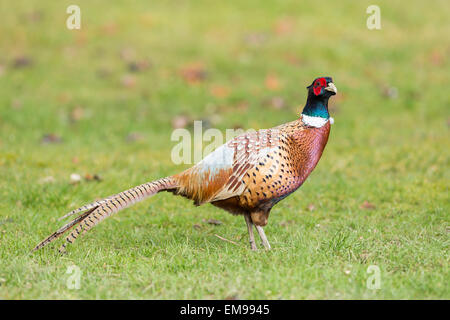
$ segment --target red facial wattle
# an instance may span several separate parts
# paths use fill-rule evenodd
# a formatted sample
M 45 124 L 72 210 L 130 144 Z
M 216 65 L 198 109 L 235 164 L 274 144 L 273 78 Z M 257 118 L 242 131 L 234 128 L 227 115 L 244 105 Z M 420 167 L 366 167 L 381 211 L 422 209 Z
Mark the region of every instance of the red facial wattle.
M 326 84 L 326 79 L 324 78 L 319 78 L 314 82 L 313 89 L 314 94 L 317 96 L 321 93 L 322 89 L 325 88 Z

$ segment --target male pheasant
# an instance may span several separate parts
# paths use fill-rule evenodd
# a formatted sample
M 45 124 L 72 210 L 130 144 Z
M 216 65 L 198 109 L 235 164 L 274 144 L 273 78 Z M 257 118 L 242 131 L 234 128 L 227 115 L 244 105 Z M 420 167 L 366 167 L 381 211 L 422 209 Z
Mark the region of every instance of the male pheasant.
M 270 210 L 277 203 L 300 187 L 318 163 L 328 139 L 330 130 L 330 118 L 328 110 L 328 101 L 331 96 L 336 94 L 337 90 L 330 77 L 319 77 L 308 88 L 308 95 L 306 104 L 299 119 L 276 127 L 240 135 L 221 146 L 194 166 L 178 174 L 143 184 L 104 199 L 88 204 L 65 215 L 62 219 L 74 214 L 80 214 L 76 218 L 39 243 L 33 250 L 40 249 L 76 226 L 58 251 L 64 252 L 67 244 L 74 242 L 81 232 L 85 233 L 105 218 L 135 203 L 162 191 L 166 191 L 192 199 L 196 205 L 210 203 L 236 215 L 243 215 L 247 224 L 251 249 L 256 249 L 253 231 L 254 224 L 265 248 L 270 250 L 270 246 L 262 227 L 267 224 Z

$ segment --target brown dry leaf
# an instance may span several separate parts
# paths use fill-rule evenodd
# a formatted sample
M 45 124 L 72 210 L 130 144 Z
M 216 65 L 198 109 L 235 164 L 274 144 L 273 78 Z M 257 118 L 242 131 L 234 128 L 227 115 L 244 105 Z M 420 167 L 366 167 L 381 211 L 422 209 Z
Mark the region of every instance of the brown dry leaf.
M 77 31 L 75 35 L 75 42 L 78 47 L 83 46 L 86 44 L 87 40 L 87 33 L 82 29 Z
M 124 86 L 126 88 L 131 88 L 135 87 L 136 83 L 137 82 L 135 77 L 132 75 L 127 74 L 127 75 L 122 76 L 120 81 L 123 87 Z
M 149 61 L 145 60 L 142 60 L 138 61 L 128 62 L 128 70 L 131 72 L 141 72 L 146 70 L 150 68 L 151 67 L 151 63 Z
M 284 227 L 288 227 L 287 226 L 292 224 L 296 222 L 293 220 L 288 220 L 286 221 L 282 221 L 280 224 L 280 226 Z
M 279 78 L 274 74 L 270 74 L 266 76 L 265 81 L 265 85 L 267 89 L 274 91 L 278 90 L 281 88 L 281 84 Z
M 26 56 L 19 56 L 14 59 L 12 64 L 13 68 L 17 68 L 15 69 L 21 68 L 28 67 L 32 65 L 33 63 L 32 59 Z
M 210 219 L 206 220 L 205 219 L 201 220 L 205 223 L 206 223 L 214 225 L 219 225 L 224 224 L 220 221 L 215 219 Z
M 123 48 L 120 52 L 120 54 L 119 54 L 121 59 L 127 62 L 132 62 L 134 59 L 135 61 L 135 55 L 136 57 L 135 51 L 134 49 L 130 47 L 125 47 L 127 48 Z
M 16 99 L 14 99 L 11 104 L 11 107 L 16 110 L 17 110 L 21 109 L 22 105 L 22 102 L 20 100 Z
M 84 115 L 84 109 L 82 107 L 78 106 L 76 106 L 70 113 L 70 119 L 72 122 L 76 122 L 82 119 Z
M 51 134 L 46 134 L 42 137 L 41 142 L 43 144 L 49 144 L 60 143 L 62 142 L 62 138 L 56 134 L 50 133 Z
M 86 175 L 85 173 L 84 179 L 87 181 L 102 181 L 101 177 L 97 174 L 92 175 L 92 174 L 87 173 Z
M 103 34 L 109 35 L 113 35 L 117 33 L 118 29 L 118 25 L 114 22 L 109 22 L 101 26 L 101 30 Z
M 315 210 L 315 208 L 314 204 L 310 203 L 307 208 L 309 208 L 307 209 L 311 212 Z
M 394 99 L 398 98 L 398 89 L 396 87 L 386 86 L 382 89 L 382 95 L 390 99 Z
M 437 66 L 441 66 L 444 62 L 444 57 L 442 53 L 441 53 L 439 49 L 435 49 L 431 52 L 430 56 L 430 60 L 433 65 Z
M 128 134 L 126 138 L 127 143 L 128 142 L 132 142 L 141 141 L 144 139 L 143 135 L 139 134 L 141 133 L 134 132 L 129 134 Z
M 106 78 L 110 77 L 112 73 L 110 69 L 105 67 L 100 67 L 100 68 L 96 70 L 96 75 L 100 78 Z
M 194 229 L 199 230 L 202 228 L 201 225 L 197 224 L 194 224 L 193 227 Z
M 289 54 L 285 54 L 284 58 L 286 62 L 292 65 L 297 66 L 301 65 L 303 62 L 303 60 L 299 57 L 296 55 L 288 53 Z
M 375 205 L 371 203 L 366 200 L 366 201 L 363 202 L 363 204 L 361 204 L 360 208 L 363 209 L 368 210 L 372 210 L 376 208 L 376 206 Z
M 42 11 L 40 11 L 34 10 L 27 14 L 27 18 L 28 18 L 30 22 L 36 23 L 39 22 L 43 19 L 44 15 Z
M 5 72 L 6 68 L 5 65 L 0 63 L 0 76 L 2 76 Z
M 246 101 L 241 101 L 237 103 L 235 107 L 236 107 L 237 110 L 242 111 L 247 111 L 249 106 L 249 103 Z
M 59 102 L 63 104 L 67 103 L 71 100 L 71 96 L 69 92 L 63 92 L 59 94 L 57 98 Z
M 252 46 L 259 46 L 263 44 L 267 41 L 268 37 L 267 34 L 263 33 L 250 33 L 252 34 L 247 34 L 244 38 L 245 43 Z
M 293 20 L 289 18 L 285 18 L 278 20 L 275 24 L 274 29 L 275 33 L 279 35 L 290 33 L 294 28 L 294 20 Z
M 285 106 L 285 100 L 281 97 L 274 97 L 270 99 L 269 104 L 273 109 L 278 110 L 283 109 Z
M 207 73 L 203 64 L 204 63 L 197 62 L 193 62 L 182 67 L 179 72 L 181 77 L 188 83 L 191 84 L 197 84 L 207 79 Z
M 211 95 L 212 95 L 217 98 L 225 98 L 229 96 L 230 92 L 231 91 L 229 87 L 218 85 L 213 85 L 212 87 L 211 85 L 210 91 Z
M 171 122 L 173 128 L 175 129 L 182 128 L 186 128 L 190 121 L 189 117 L 185 115 L 178 115 L 173 118 Z

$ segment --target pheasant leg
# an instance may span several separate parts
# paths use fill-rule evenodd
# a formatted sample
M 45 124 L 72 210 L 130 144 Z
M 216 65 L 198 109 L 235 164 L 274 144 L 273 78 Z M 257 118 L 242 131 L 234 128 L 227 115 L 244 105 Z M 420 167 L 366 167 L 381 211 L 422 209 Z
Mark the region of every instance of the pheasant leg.
M 257 249 L 254 237 L 253 228 L 253 224 L 248 214 L 245 214 L 244 217 L 247 225 L 249 236 L 249 240 L 251 248 L 251 250 L 257 250 Z
M 271 248 L 270 244 L 269 243 L 262 227 L 257 225 L 255 225 L 257 231 L 261 239 L 262 243 L 266 250 L 270 250 Z

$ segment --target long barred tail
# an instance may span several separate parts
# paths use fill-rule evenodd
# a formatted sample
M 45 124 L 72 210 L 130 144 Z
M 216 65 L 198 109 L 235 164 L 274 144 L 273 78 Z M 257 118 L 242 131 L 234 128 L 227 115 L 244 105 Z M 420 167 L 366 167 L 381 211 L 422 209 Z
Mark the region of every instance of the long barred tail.
M 71 229 L 76 225 L 78 225 L 67 237 L 65 243 L 60 247 L 59 251 L 64 253 L 67 243 L 73 243 L 80 234 L 85 233 L 104 219 L 117 212 L 157 193 L 161 191 L 173 189 L 177 187 L 176 181 L 171 177 L 167 177 L 151 182 L 146 183 L 120 193 L 89 204 L 72 211 L 59 219 L 62 219 L 71 215 L 82 212 L 82 213 L 70 222 L 62 227 L 38 244 L 32 251 L 37 250 L 52 242 Z

